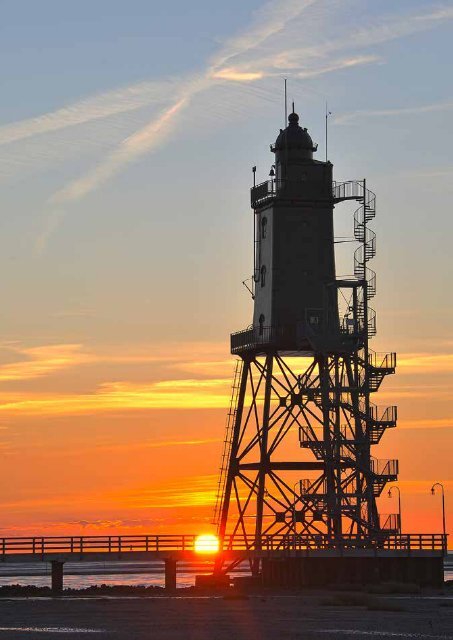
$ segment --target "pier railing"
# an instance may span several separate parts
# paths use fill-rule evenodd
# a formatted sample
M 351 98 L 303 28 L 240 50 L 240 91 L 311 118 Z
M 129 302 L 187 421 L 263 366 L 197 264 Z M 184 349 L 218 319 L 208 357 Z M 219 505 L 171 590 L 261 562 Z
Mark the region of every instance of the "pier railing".
M 20 537 L 0 538 L 0 560 L 7 560 L 9 556 L 21 556 L 26 555 L 37 559 L 46 555 L 70 555 L 87 556 L 98 553 L 116 555 L 128 552 L 154 553 L 159 552 L 197 552 L 197 534 L 183 535 L 169 535 L 100 536 Z M 367 540 L 353 536 L 344 536 L 339 540 L 322 534 L 312 535 L 296 534 L 292 535 L 264 535 L 256 545 L 254 539 L 241 536 L 226 536 L 223 547 L 227 551 L 259 551 L 269 552 L 283 550 L 345 550 L 358 549 L 413 550 L 424 550 L 441 551 L 446 549 L 446 537 L 441 534 L 384 534 L 372 540 Z

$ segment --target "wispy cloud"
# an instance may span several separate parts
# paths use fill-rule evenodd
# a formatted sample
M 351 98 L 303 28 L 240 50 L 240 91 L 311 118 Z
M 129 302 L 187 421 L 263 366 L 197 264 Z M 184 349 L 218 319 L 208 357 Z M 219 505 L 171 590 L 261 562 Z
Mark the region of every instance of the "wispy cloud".
M 33 379 L 49 375 L 73 367 L 92 362 L 96 359 L 95 356 L 89 354 L 83 351 L 81 345 L 75 344 L 57 344 L 55 345 L 47 345 L 30 348 L 22 348 L 18 347 L 12 350 L 13 355 L 22 359 L 16 362 L 0 365 L 0 382 L 13 381 L 21 381 Z
M 257 12 L 252 26 L 241 34 L 227 42 L 224 47 L 212 60 L 206 71 L 199 76 L 186 82 L 182 90 L 178 92 L 177 99 L 159 116 L 151 121 L 143 128 L 120 144 L 118 148 L 92 171 L 85 176 L 72 182 L 51 197 L 50 204 L 59 205 L 79 199 L 102 185 L 123 167 L 143 155 L 155 149 L 172 130 L 177 115 L 187 106 L 194 95 L 206 89 L 219 80 L 251 81 L 263 76 L 260 72 L 238 72 L 223 66 L 229 61 L 262 43 L 272 35 L 283 29 L 287 21 L 302 13 L 309 6 L 317 2 L 317 0 L 284 0 L 280 3 L 270 2 Z
M 347 35 L 339 35 L 337 12 L 346 10 L 344 0 L 273 0 L 266 3 L 253 14 L 250 26 L 237 35 L 229 38 L 198 74 L 176 80 L 137 83 L 131 86 L 86 99 L 44 115 L 0 127 L 0 144 L 9 143 L 106 118 L 154 103 L 161 108 L 145 126 L 123 140 L 84 175 L 70 181 L 52 195 L 47 203 L 52 207 L 45 222 L 45 227 L 37 239 L 36 248 L 41 251 L 65 214 L 67 205 L 76 202 L 107 183 L 129 164 L 154 151 L 176 131 L 183 112 L 195 113 L 194 99 L 197 94 L 211 90 L 221 83 L 259 83 L 262 79 L 286 74 L 304 80 L 363 65 L 382 62 L 381 56 L 369 52 L 370 47 L 432 28 L 453 18 L 453 9 L 446 5 L 421 13 L 402 14 L 397 12 L 393 15 L 366 22 L 349 22 Z M 336 118 L 336 124 L 344 124 L 358 118 L 397 115 L 396 111 L 408 113 L 421 108 L 415 107 L 407 110 L 386 110 L 348 114 Z M 289 47 L 287 43 L 299 40 L 303 26 L 303 46 Z M 244 95 L 237 94 L 229 100 L 244 101 Z M 432 105 L 432 110 L 442 109 L 437 105 Z M 231 105 L 232 114 L 238 105 Z
M 10 393 L 4 394 L 0 404 L 0 413 L 7 415 L 71 415 L 92 414 L 103 412 L 151 409 L 204 409 L 227 408 L 230 396 L 230 379 L 205 381 L 191 380 L 164 381 L 150 384 L 125 382 L 114 382 L 102 384 L 95 393 L 88 394 Z
M 453 100 L 451 101 L 408 107 L 373 110 L 360 110 L 334 116 L 334 124 L 341 125 L 349 124 L 361 119 L 396 117 L 404 117 L 410 115 L 419 115 L 427 113 L 431 113 L 449 111 L 453 109 Z
M 15 382 L 32 380 L 87 365 L 96 365 L 103 368 L 115 366 L 140 367 L 145 364 L 164 367 L 174 371 L 183 371 L 198 378 L 215 377 L 230 375 L 233 359 L 219 360 L 219 356 L 225 355 L 225 345 L 221 343 L 193 343 L 145 344 L 138 347 L 125 349 L 118 345 L 98 346 L 94 348 L 87 345 L 73 343 L 46 344 L 37 346 L 28 346 L 17 342 L 0 344 L 0 382 Z M 2 364 L 1 359 L 8 361 Z M 205 358 L 201 362 L 198 358 Z M 187 385 L 191 384 L 188 380 Z
M 186 104 L 188 97 L 183 97 L 166 110 L 155 120 L 151 121 L 148 125 L 125 140 L 120 145 L 114 152 L 91 173 L 75 181 L 52 196 L 49 203 L 57 205 L 78 199 L 100 186 L 115 175 L 122 167 L 148 152 L 160 143 L 168 133 L 174 117 Z
M 228 41 L 223 48 L 212 60 L 206 72 L 194 81 L 189 82 L 182 95 L 156 119 L 152 121 L 142 130 L 122 143 L 111 155 L 89 174 L 65 187 L 51 198 L 51 202 L 60 204 L 80 198 L 102 185 L 125 165 L 157 147 L 164 136 L 170 133 L 178 113 L 188 105 L 193 95 L 208 88 L 215 80 L 253 81 L 275 72 L 276 68 L 288 70 L 293 69 L 299 78 L 308 78 L 346 68 L 381 61 L 378 55 L 365 55 L 331 60 L 326 66 L 307 68 L 306 59 L 323 57 L 342 50 L 367 47 L 432 27 L 434 23 L 450 19 L 453 14 L 448 6 L 428 13 L 386 20 L 381 24 L 356 29 L 346 38 L 329 40 L 318 47 L 304 48 L 288 51 L 274 52 L 272 58 L 260 59 L 259 46 L 273 36 L 284 30 L 285 26 L 299 16 L 307 9 L 317 4 L 317 0 L 286 0 L 282 2 L 269 2 L 256 13 L 252 26 L 242 33 Z M 246 61 L 245 67 L 231 65 L 231 61 L 240 61 L 241 56 L 254 54 L 255 59 Z M 263 68 L 256 67 L 261 63 Z
M 0 145 L 16 142 L 32 136 L 40 135 L 87 123 L 92 121 L 106 118 L 113 115 L 137 109 L 149 104 L 163 102 L 167 99 L 168 94 L 175 91 L 176 81 L 150 81 L 135 84 L 124 88 L 103 93 L 74 103 L 70 105 L 42 115 L 24 120 L 0 126 Z
M 381 56 L 371 55 L 364 56 L 360 56 L 338 60 L 328 65 L 300 71 L 296 73 L 296 76 L 303 79 L 316 77 L 327 73 L 331 73 L 335 71 L 378 62 L 382 61 Z
M 227 41 L 222 49 L 211 61 L 211 72 L 214 73 L 235 58 L 257 48 L 260 45 L 276 34 L 282 31 L 288 23 L 296 18 L 308 8 L 317 3 L 318 0 L 282 0 L 268 2 L 255 12 L 251 26 L 240 34 L 231 38 Z
M 453 373 L 453 353 L 438 353 L 434 354 L 430 353 L 409 353 L 401 355 L 398 359 L 398 369 L 401 373 L 418 374 L 426 375 L 427 372 L 434 373 Z

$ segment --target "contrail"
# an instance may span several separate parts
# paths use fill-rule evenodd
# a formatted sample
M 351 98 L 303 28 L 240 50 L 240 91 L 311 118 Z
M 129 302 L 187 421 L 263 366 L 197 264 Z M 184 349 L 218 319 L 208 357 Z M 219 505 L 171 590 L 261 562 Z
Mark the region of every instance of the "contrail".
M 43 115 L 13 123 L 0 126 L 0 145 L 6 144 L 22 140 L 32 136 L 57 131 L 65 128 L 87 123 L 93 120 L 102 119 L 117 114 L 138 109 L 154 102 L 163 102 L 170 89 L 174 88 L 176 82 L 168 81 L 153 81 L 140 83 L 121 89 L 112 91 L 77 102 L 71 105 Z
M 156 119 L 121 143 L 118 148 L 91 172 L 85 176 L 76 180 L 54 194 L 49 201 L 51 205 L 60 205 L 80 199 L 103 184 L 124 166 L 157 147 L 170 132 L 175 117 L 183 108 L 187 106 L 194 95 L 207 88 L 215 82 L 222 65 L 232 58 L 256 46 L 284 27 L 288 21 L 319 0 L 289 0 L 279 4 L 273 2 L 266 4 L 257 14 L 256 24 L 240 36 L 234 37 L 212 61 L 205 74 L 188 82 L 181 96 Z M 250 77 L 241 77 L 237 79 L 249 81 Z M 43 244 L 41 235 L 41 249 Z
M 117 149 L 101 164 L 91 173 L 73 182 L 53 195 L 49 202 L 55 205 L 76 200 L 81 198 L 94 189 L 100 186 L 113 176 L 126 164 L 148 152 L 155 146 L 161 142 L 168 132 L 168 128 L 173 118 L 185 105 L 188 99 L 184 97 L 163 112 L 156 120 L 152 121 L 145 127 L 123 141 Z
M 442 103 L 436 103 L 412 107 L 408 107 L 376 110 L 359 110 L 343 114 L 334 118 L 334 123 L 337 125 L 342 125 L 349 124 L 359 119 L 381 117 L 394 117 L 412 115 L 417 115 L 425 113 L 448 111 L 453 109 L 453 101 L 449 101 Z
M 429 13 L 386 19 L 379 23 L 353 29 L 348 37 L 328 38 L 320 45 L 315 44 L 291 50 L 276 51 L 271 55 L 255 55 L 252 60 L 243 61 L 239 58 L 253 51 L 257 54 L 261 45 L 282 31 L 307 9 L 321 3 L 321 11 L 342 5 L 334 0 L 326 7 L 318 0 L 286 0 L 282 2 L 273 1 L 267 3 L 255 13 L 252 25 L 242 33 L 226 41 L 223 47 L 209 62 L 204 72 L 186 81 L 172 97 L 172 102 L 154 119 L 143 128 L 122 142 L 90 172 L 66 185 L 50 198 L 49 203 L 54 207 L 60 207 L 51 212 L 47 223 L 47 227 L 38 239 L 37 246 L 42 249 L 64 213 L 63 206 L 81 199 L 104 184 L 119 172 L 123 167 L 157 148 L 174 130 L 179 115 L 188 107 L 195 95 L 225 81 L 250 82 L 265 76 L 273 76 L 290 71 L 297 77 L 304 78 L 313 77 L 340 69 L 380 61 L 378 56 L 357 56 L 346 59 L 329 59 L 335 52 L 378 44 L 422 30 L 428 29 L 453 17 L 453 9 L 449 7 L 440 7 Z M 312 68 L 307 62 L 327 58 L 325 65 Z

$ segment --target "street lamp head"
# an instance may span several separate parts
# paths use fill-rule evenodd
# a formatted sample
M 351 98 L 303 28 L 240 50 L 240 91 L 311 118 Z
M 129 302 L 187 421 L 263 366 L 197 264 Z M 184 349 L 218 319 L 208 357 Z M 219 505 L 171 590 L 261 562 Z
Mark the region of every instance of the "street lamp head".
M 391 489 L 389 489 L 388 492 L 388 496 L 390 499 L 391 495 Z
M 431 494 L 434 495 L 435 494 L 435 490 L 434 485 L 431 489 Z

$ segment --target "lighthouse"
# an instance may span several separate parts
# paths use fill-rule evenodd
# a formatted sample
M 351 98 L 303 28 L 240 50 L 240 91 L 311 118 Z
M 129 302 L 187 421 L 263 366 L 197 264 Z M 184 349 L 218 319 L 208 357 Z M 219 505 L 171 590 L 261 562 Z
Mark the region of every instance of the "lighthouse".
M 376 331 L 376 314 L 369 304 L 376 292 L 376 275 L 369 265 L 376 252 L 376 236 L 370 225 L 376 213 L 376 197 L 364 180 L 334 182 L 332 163 L 315 159 L 317 147 L 293 107 L 286 129 L 280 131 L 270 149 L 273 156 L 269 179 L 251 187 L 251 204 L 254 220 L 253 319 L 249 326 L 231 335 L 231 351 L 237 358 L 219 477 L 215 517 L 222 548 L 232 548 L 238 544 L 257 552 L 272 545 L 288 545 L 298 549 L 362 549 L 379 545 L 400 532 L 400 521 L 396 515 L 380 516 L 376 501 L 389 481 L 397 480 L 398 460 L 379 459 L 374 451 L 387 429 L 396 428 L 397 406 L 380 406 L 373 401 L 386 376 L 395 373 L 396 353 L 375 353 L 369 344 Z M 351 242 L 355 242 L 350 276 L 338 278 L 335 271 L 334 209 L 346 200 L 358 204 L 351 220 Z

